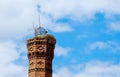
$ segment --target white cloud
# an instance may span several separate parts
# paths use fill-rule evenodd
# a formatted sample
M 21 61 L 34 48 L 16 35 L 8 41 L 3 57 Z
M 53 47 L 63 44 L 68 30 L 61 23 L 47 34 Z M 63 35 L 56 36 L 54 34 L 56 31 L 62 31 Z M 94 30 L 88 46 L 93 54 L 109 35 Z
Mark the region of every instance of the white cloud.
M 30 0 L 25 0 L 27 1 L 21 0 L 10 0 L 12 1 L 6 0 L 1 0 L 0 3 L 0 12 L 1 10 L 0 15 L 0 28 L 1 26 L 0 31 L 0 36 L 1 34 L 0 38 L 7 38 L 15 36 L 21 36 L 21 34 L 24 35 L 23 33 L 25 33 L 25 31 L 31 27 L 32 17 L 33 12 L 31 12 L 36 10 L 33 9 L 33 5 L 31 3 L 33 2 Z
M 94 62 L 82 63 L 81 62 L 80 67 L 82 64 L 82 66 L 80 69 L 78 64 L 78 67 L 76 64 L 72 70 L 71 68 L 71 70 L 66 67 L 63 67 L 59 69 L 59 72 L 58 69 L 54 72 L 53 77 L 119 77 L 120 75 L 120 64 L 115 64 L 107 62 L 105 63 L 106 62 L 92 61 Z M 74 69 L 76 72 L 73 72 Z M 84 64 L 84 68 L 83 66 Z
M 89 46 L 90 50 L 93 50 L 97 48 L 99 49 L 103 49 L 108 47 L 108 44 L 104 42 L 96 42 L 94 43 L 93 43 Z
M 42 14 L 41 19 L 42 25 L 47 27 L 48 29 L 53 31 L 56 32 L 68 32 L 73 30 L 71 26 L 70 28 L 70 25 L 66 23 L 58 22 L 56 22 L 56 21 L 51 18 L 53 17 L 48 17 L 50 16 L 43 14 L 45 13 L 40 13 Z
M 67 56 L 71 50 L 71 48 L 67 47 L 66 48 L 64 47 L 58 46 L 60 45 L 56 45 L 55 51 L 55 55 L 58 56 Z
M 65 0 L 67 1 L 61 0 L 48 0 L 42 1 L 44 0 L 38 0 L 38 2 L 39 2 L 41 6 L 41 10 L 46 13 L 52 15 L 54 19 L 57 19 L 68 16 L 70 19 L 72 16 L 72 19 L 78 20 L 82 18 L 82 19 L 87 18 L 93 18 L 95 13 L 100 12 L 107 14 L 105 15 L 110 14 L 120 14 L 120 11 L 118 7 L 120 6 L 119 4 L 120 2 L 119 0 Z
M 7 76 L 12 77 L 26 77 L 27 75 L 27 68 L 22 66 L 16 65 L 12 63 L 8 64 L 6 64 L 2 66 L 0 64 L 0 73 L 1 71 L 0 77 L 9 77 Z
M 8 42 L 10 41 L 6 42 L 0 42 L 0 63 L 1 61 L 0 66 L 0 77 L 9 77 L 7 76 L 12 77 L 22 77 L 20 76 L 25 77 L 27 76 L 27 67 L 26 67 L 19 65 L 18 65 L 13 62 L 20 58 L 20 55 L 16 49 L 17 45 L 13 42 Z
M 0 53 L 0 59 L 4 58 L 5 59 L 0 61 L 3 63 L 5 63 L 13 61 L 18 58 L 19 58 L 19 55 L 16 50 L 16 45 L 14 43 L 10 42 L 2 42 L 4 43 L 0 43 L 0 51 L 1 55 Z
M 28 31 L 31 27 L 32 29 L 33 23 L 34 22 L 36 26 L 38 23 L 38 14 L 36 10 L 37 6 L 37 3 L 33 3 L 35 2 L 32 0 L 10 0 L 12 1 L 6 0 L 1 0 L 0 3 L 0 28 L 1 26 L 0 31 L 0 36 L 1 34 L 0 38 L 9 38 L 18 36 L 21 37 L 19 36 L 24 36 L 28 34 Z M 47 25 L 49 29 L 55 32 L 63 32 L 70 31 L 73 29 L 69 26 L 68 25 L 68 24 L 61 23 L 57 23 L 54 21 L 52 21 L 52 18 L 47 15 L 46 17 L 45 13 L 41 13 L 42 15 L 41 19 L 44 27 L 44 24 L 46 27 Z
M 25 35 L 25 33 L 28 33 L 27 30 L 33 27 L 32 26 L 33 20 L 37 25 L 38 18 L 36 10 L 36 5 L 39 4 L 40 4 L 41 8 L 41 19 L 43 26 L 46 26 L 51 30 L 55 32 L 65 32 L 71 31 L 74 29 L 69 25 L 71 24 L 64 23 L 60 23 L 62 22 L 57 23 L 56 21 L 65 17 L 66 17 L 73 20 L 80 21 L 88 19 L 94 18 L 94 17 L 97 12 L 101 12 L 108 16 L 116 14 L 120 14 L 120 11 L 118 7 L 120 7 L 120 1 L 118 0 L 65 0 L 67 1 L 61 0 L 39 0 L 35 1 L 31 0 L 10 0 L 12 1 L 6 0 L 0 0 L 0 32 L 1 38 L 7 38 L 14 37 L 18 36 Z
M 55 73 L 53 73 L 53 77 L 71 77 L 71 73 L 72 74 L 67 68 L 63 67 L 59 69 L 59 73 L 58 71 Z
M 111 22 L 109 26 L 108 24 L 108 30 L 111 31 L 115 31 L 120 32 L 120 22 Z
M 88 46 L 87 51 L 90 51 L 98 49 L 102 51 L 103 50 L 107 51 L 106 50 L 106 48 L 108 52 L 115 53 L 120 51 L 120 44 L 116 42 L 112 41 L 102 42 L 103 41 L 98 41 L 93 43 L 92 43 Z
M 54 26 L 52 27 L 55 32 L 66 32 L 67 31 L 68 32 L 74 30 L 70 27 L 69 26 L 68 24 L 61 23 L 57 23 L 56 26 Z

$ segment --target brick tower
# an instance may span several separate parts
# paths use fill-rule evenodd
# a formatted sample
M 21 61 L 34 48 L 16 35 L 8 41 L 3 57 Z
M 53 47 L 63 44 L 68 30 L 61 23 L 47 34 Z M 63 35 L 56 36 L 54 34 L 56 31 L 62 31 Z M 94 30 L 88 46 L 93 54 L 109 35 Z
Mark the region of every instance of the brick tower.
M 54 57 L 54 47 L 55 49 L 56 39 L 54 38 L 55 37 L 49 34 L 47 34 L 47 32 L 44 28 L 40 27 L 36 29 L 35 30 L 35 37 L 32 38 L 28 40 L 27 41 L 28 54 L 29 66 L 28 76 L 31 77 L 52 77 L 52 61 Z

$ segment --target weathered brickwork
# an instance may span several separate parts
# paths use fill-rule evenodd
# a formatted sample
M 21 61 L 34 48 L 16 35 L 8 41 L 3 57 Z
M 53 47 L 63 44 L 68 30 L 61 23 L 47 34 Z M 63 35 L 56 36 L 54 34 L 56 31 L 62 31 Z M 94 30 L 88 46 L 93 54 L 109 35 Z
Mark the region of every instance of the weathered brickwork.
M 31 77 L 52 77 L 52 61 L 54 57 L 54 50 L 56 42 L 56 39 L 51 35 L 45 34 L 47 35 L 38 36 L 31 39 L 27 40 L 28 56 L 29 64 L 28 76 Z

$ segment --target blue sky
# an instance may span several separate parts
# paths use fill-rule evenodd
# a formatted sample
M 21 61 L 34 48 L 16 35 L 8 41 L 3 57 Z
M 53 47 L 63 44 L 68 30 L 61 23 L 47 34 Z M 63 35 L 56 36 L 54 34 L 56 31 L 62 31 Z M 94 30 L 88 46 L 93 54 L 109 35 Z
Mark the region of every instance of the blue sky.
M 120 77 L 120 35 L 120 8 L 119 10 L 120 4 L 120 0 L 64 0 L 28 0 L 1 0 L 0 3 L 0 54 L 0 62 L 1 60 L 0 69 L 0 77 L 26 77 L 28 73 L 28 64 L 27 55 L 26 40 L 30 38 L 34 37 L 33 24 L 34 22 L 35 27 L 37 27 L 39 14 L 41 15 L 41 22 L 42 26 L 49 30 L 49 34 L 51 34 L 55 36 L 57 40 L 57 42 L 55 50 L 55 56 L 53 62 L 53 77 Z

